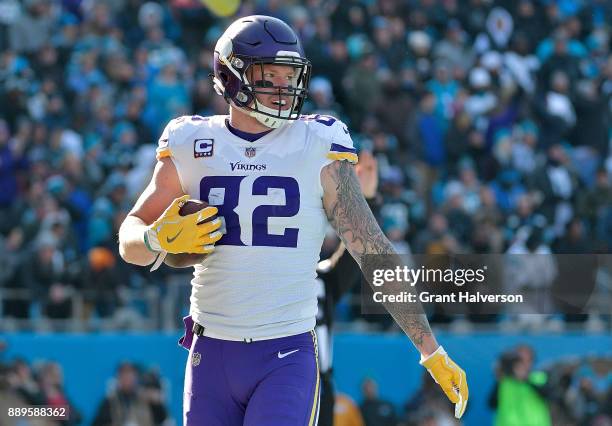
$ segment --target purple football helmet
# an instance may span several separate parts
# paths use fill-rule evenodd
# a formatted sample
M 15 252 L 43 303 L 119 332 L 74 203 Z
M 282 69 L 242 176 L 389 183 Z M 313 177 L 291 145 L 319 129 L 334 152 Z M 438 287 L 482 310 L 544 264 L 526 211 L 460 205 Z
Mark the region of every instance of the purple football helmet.
M 261 123 L 271 128 L 277 128 L 289 121 L 298 119 L 308 92 L 308 87 L 311 71 L 311 64 L 306 58 L 300 42 L 295 32 L 283 21 L 273 17 L 258 15 L 243 17 L 231 24 L 217 42 L 214 54 L 214 87 L 217 93 L 223 96 L 227 102 L 254 117 Z M 291 66 L 295 69 L 295 74 L 288 86 L 276 86 L 265 80 L 249 82 L 246 71 L 251 67 L 260 66 L 262 73 L 264 64 Z M 278 100 L 273 103 L 278 107 L 272 108 L 264 105 L 256 98 L 255 94 L 270 95 L 278 95 Z M 290 98 L 290 108 L 283 109 L 286 97 Z

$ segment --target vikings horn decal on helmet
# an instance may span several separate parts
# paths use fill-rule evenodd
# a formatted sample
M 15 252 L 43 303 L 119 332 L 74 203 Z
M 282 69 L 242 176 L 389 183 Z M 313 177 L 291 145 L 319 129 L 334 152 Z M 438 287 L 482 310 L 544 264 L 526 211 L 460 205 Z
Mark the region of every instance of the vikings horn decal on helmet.
M 284 22 L 274 17 L 255 15 L 242 18 L 231 24 L 217 42 L 214 54 L 214 74 L 213 81 L 216 92 L 224 97 L 228 103 L 252 116 L 265 126 L 272 128 L 278 128 L 290 120 L 298 119 L 308 92 L 308 87 L 311 71 L 311 64 L 306 58 L 300 42 L 295 32 Z M 260 67 L 263 76 L 263 64 L 291 66 L 296 71 L 289 86 L 276 86 L 267 81 L 249 81 L 247 71 L 252 67 Z M 278 96 L 277 108 L 267 107 L 256 98 L 257 94 Z M 290 108 L 286 107 L 286 98 L 290 99 Z

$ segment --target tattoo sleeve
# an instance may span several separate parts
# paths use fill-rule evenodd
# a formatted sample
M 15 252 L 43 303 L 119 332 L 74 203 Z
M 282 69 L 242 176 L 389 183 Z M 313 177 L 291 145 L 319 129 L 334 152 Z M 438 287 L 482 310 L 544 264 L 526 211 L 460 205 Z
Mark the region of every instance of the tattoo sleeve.
M 385 237 L 362 194 L 360 186 L 352 165 L 345 161 L 335 161 L 323 169 L 321 176 L 325 192 L 323 202 L 328 219 L 353 257 L 359 265 L 362 271 L 370 271 L 374 269 L 374 265 L 367 264 L 373 259 L 377 259 L 375 268 L 395 269 L 396 266 L 402 265 L 402 261 L 387 238 Z M 417 303 L 385 303 L 385 307 L 420 352 L 429 352 L 435 349 L 435 339 L 421 305 Z M 384 284 L 392 291 L 400 291 L 417 292 L 414 288 L 398 281 Z M 384 259 L 384 264 L 380 265 L 380 259 Z M 367 256 L 369 255 L 386 255 L 384 256 Z

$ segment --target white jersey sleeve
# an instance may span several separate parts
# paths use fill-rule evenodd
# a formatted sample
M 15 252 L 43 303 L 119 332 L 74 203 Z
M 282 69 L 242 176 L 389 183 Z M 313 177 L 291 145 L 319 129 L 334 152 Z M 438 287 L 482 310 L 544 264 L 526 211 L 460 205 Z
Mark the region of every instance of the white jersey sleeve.
M 317 172 L 318 187 L 321 198 L 323 195 L 323 188 L 320 181 L 320 173 L 323 168 L 335 161 L 347 161 L 353 164 L 358 163 L 358 157 L 346 125 L 341 121 L 332 116 L 322 115 L 311 115 L 303 117 L 300 121 L 304 124 L 307 129 L 307 162 L 318 165 Z
M 213 144 L 207 144 L 207 139 L 203 139 L 197 144 L 193 144 L 193 136 L 197 133 L 204 118 L 196 115 L 193 116 L 184 116 L 173 119 L 165 127 L 158 141 L 158 145 L 156 149 L 156 157 L 158 160 L 162 158 L 171 158 L 176 168 L 184 193 L 189 194 L 187 181 L 188 179 L 184 172 L 189 168 L 186 162 L 190 157 L 197 156 L 212 156 Z
M 335 161 L 347 161 L 354 164 L 358 163 L 358 157 L 352 139 L 349 134 L 348 127 L 341 120 L 336 120 L 331 126 L 331 137 L 329 141 L 329 148 L 326 157 L 330 162 Z
M 332 116 L 322 115 L 307 116 L 305 121 L 309 124 L 310 132 L 313 133 L 312 141 L 318 145 L 316 151 L 324 160 L 323 166 L 327 165 L 334 161 L 348 161 L 354 164 L 358 163 L 358 157 L 346 124 Z

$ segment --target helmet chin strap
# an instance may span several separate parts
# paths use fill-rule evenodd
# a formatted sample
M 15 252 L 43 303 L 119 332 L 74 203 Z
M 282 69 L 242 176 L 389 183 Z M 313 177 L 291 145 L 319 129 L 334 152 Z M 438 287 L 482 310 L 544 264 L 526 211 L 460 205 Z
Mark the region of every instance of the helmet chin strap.
M 285 110 L 280 110 L 280 117 L 272 117 L 267 114 L 275 115 L 279 113 L 279 111 L 265 106 L 256 99 L 255 102 L 258 110 L 264 112 L 266 114 L 262 114 L 257 111 L 250 111 L 249 115 L 255 118 L 262 124 L 273 129 L 279 128 L 286 124 L 291 113 L 292 108 Z
M 259 122 L 265 126 L 274 129 L 280 128 L 286 124 L 288 120 L 280 118 L 276 118 L 264 115 L 259 113 L 255 111 L 250 111 L 249 114 L 250 116 L 255 118 Z
M 272 129 L 276 129 L 281 127 L 288 123 L 290 120 L 286 119 L 290 116 L 291 108 L 287 110 L 281 110 L 281 117 L 272 117 L 253 110 L 247 109 L 243 107 L 236 105 L 232 100 L 231 104 L 233 107 L 239 110 L 249 116 L 254 118 L 263 125 Z M 277 114 L 279 110 L 275 110 L 262 105 L 259 101 L 255 100 L 258 109 L 266 113 L 273 114 Z

